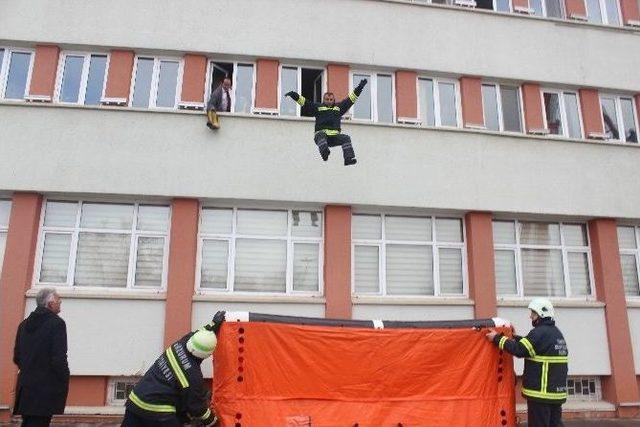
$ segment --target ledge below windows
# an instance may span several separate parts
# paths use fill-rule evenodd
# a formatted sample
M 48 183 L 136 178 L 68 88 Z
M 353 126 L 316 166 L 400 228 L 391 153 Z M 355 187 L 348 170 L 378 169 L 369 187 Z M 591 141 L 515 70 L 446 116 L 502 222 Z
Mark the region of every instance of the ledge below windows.
M 570 308 L 601 308 L 605 307 L 605 303 L 595 300 L 573 299 L 555 299 L 551 298 L 551 301 L 555 307 Z M 531 298 L 524 299 L 500 299 L 496 302 L 498 307 L 528 307 Z
M 326 304 L 326 299 L 322 296 L 311 296 L 289 295 L 262 295 L 240 294 L 227 294 L 206 292 L 193 295 L 193 302 L 231 302 L 254 303 L 271 303 L 312 304 Z
M 92 289 L 82 288 L 84 289 L 56 287 L 55 289 L 58 295 L 63 298 L 78 299 L 136 300 L 166 300 L 166 292 L 163 290 L 143 290 L 121 289 Z M 39 290 L 47 286 L 36 287 L 31 289 L 26 292 L 26 298 L 35 298 Z
M 352 304 L 377 305 L 436 305 L 440 306 L 444 305 L 459 306 L 472 306 L 475 304 L 472 300 L 462 297 L 453 297 L 403 296 L 354 296 L 352 298 Z

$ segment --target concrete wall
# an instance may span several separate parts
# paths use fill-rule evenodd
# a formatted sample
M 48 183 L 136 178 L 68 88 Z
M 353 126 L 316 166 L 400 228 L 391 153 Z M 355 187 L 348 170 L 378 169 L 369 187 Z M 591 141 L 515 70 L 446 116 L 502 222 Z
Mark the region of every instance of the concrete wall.
M 422 321 L 427 320 L 461 320 L 474 318 L 473 305 L 409 305 L 387 304 L 354 304 L 353 309 L 353 318 L 361 320 L 371 320 L 375 319 L 388 320 Z
M 67 326 L 69 364 L 72 375 L 128 376 L 143 375 L 163 350 L 164 301 L 146 300 L 82 299 L 63 296 L 61 316 L 65 321 Z M 26 316 L 35 308 L 35 298 L 27 298 Z
M 640 375 L 640 307 L 636 307 L 632 308 L 628 308 L 627 312 L 628 312 L 629 323 L 631 335 L 632 345 L 634 354 L 634 358 L 636 374 Z
M 243 199 L 389 206 L 543 214 L 640 218 L 640 193 L 620 184 L 637 182 L 640 147 L 541 139 L 475 132 L 348 124 L 343 129 L 352 136 L 359 162 L 356 167 L 343 167 L 340 149 L 334 149 L 327 165 L 321 161 L 312 140 L 313 123 L 305 120 L 267 119 L 252 117 L 222 117 L 223 128 L 215 134 L 205 127 L 204 115 L 137 111 L 2 105 L 0 111 L 3 123 L 0 157 L 6 167 L 0 168 L 0 190 L 178 196 L 220 199 Z
M 103 2 L 31 0 L 28 5 L 19 0 L 3 0 L 0 18 L 0 40 L 54 43 L 73 46 L 79 44 L 173 51 L 302 59 L 424 70 L 632 90 L 640 90 L 640 76 L 630 71 L 640 69 L 640 55 L 630 54 L 639 50 L 640 40 L 633 32 L 616 29 L 473 11 L 377 1 L 353 0 L 268 0 L 192 0 L 177 2 L 170 0 L 117 0 Z M 455 29 L 474 28 L 473 34 Z
M 557 325 L 566 339 L 569 352 L 569 375 L 611 375 L 610 363 L 604 309 L 603 307 L 555 307 Z M 517 334 L 524 336 L 532 329 L 531 322 L 529 318 L 529 310 L 525 307 L 503 307 L 498 307 L 498 316 L 510 320 L 514 326 Z M 522 359 L 516 359 L 515 366 L 518 374 L 522 374 L 523 364 Z

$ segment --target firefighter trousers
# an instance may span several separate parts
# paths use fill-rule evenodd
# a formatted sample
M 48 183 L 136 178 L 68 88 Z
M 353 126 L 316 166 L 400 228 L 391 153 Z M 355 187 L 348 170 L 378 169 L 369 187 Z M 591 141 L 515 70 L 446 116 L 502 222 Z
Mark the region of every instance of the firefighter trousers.
M 354 149 L 351 143 L 351 138 L 345 134 L 341 134 L 328 136 L 324 131 L 319 131 L 315 133 L 314 140 L 319 150 L 323 160 L 327 160 L 330 152 L 328 147 L 342 146 L 343 154 L 345 163 L 352 161 L 355 157 Z
M 528 427 L 564 427 L 562 420 L 562 408 L 560 404 L 553 404 L 543 403 L 532 400 L 527 400 Z

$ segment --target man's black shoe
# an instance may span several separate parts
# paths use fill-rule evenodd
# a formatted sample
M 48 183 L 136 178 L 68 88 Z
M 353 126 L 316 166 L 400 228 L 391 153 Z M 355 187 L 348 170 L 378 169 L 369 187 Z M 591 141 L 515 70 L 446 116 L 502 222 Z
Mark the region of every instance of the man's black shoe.
M 344 160 L 344 164 L 345 166 L 352 165 L 357 163 L 357 159 L 356 158 L 352 158 L 350 159 L 346 159 Z

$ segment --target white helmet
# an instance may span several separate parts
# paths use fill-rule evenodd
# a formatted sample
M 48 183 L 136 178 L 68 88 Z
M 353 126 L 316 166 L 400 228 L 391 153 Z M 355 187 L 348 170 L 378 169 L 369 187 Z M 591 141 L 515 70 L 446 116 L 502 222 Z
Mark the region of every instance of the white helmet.
M 199 330 L 190 337 L 186 345 L 188 351 L 196 357 L 202 359 L 208 358 L 215 350 L 217 343 L 217 339 L 214 332 L 203 328 Z
M 548 299 L 544 298 L 535 298 L 529 303 L 528 308 L 536 313 L 541 318 L 554 318 L 554 309 L 552 303 Z

